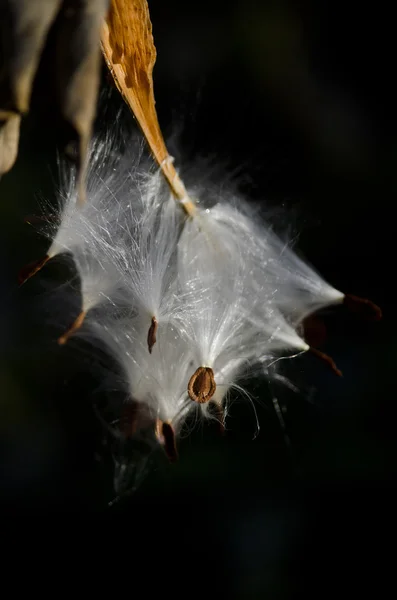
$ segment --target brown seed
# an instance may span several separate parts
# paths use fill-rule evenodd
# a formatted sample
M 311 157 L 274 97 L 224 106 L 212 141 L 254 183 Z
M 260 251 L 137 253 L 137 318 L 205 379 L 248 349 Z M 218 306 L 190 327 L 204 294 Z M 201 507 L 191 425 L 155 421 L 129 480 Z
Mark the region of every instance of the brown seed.
M 178 454 L 176 444 L 176 439 L 174 430 L 171 424 L 167 422 L 157 419 L 156 424 L 156 435 L 160 442 L 164 447 L 165 452 L 170 462 L 175 462 L 178 458 Z
M 348 309 L 361 315 L 366 318 L 369 318 L 377 321 L 382 318 L 382 312 L 380 308 L 370 300 L 365 298 L 361 298 L 350 294 L 346 294 L 344 298 L 344 304 Z
M 188 385 L 188 393 L 191 400 L 201 403 L 207 403 L 212 397 L 216 390 L 216 385 L 212 368 L 200 366 L 195 372 L 190 379 Z
M 327 336 L 327 332 L 325 324 L 323 319 L 316 315 L 311 315 L 305 318 L 302 324 L 303 326 L 303 337 L 307 344 L 310 346 L 318 347 L 324 344 Z
M 331 369 L 337 376 L 342 377 L 342 372 L 337 366 L 333 359 L 328 355 L 315 348 L 311 347 L 310 348 L 310 352 L 319 358 L 328 365 Z
M 148 331 L 147 341 L 149 353 L 152 353 L 152 349 L 154 345 L 156 342 L 156 336 L 158 327 L 158 323 L 157 319 L 153 316 L 151 322 L 151 324 Z
M 44 258 L 35 261 L 29 264 L 22 269 L 20 271 L 18 275 L 19 284 L 21 285 L 23 284 L 32 277 L 39 271 L 43 268 L 50 258 L 47 254 Z
M 163 423 L 162 430 L 164 441 L 164 448 L 167 456 L 170 462 L 175 462 L 178 458 L 176 443 L 175 434 L 174 430 L 171 424 L 167 423 Z
M 81 311 L 81 312 L 67 331 L 67 332 L 58 338 L 58 345 L 62 345 L 66 344 L 69 339 L 82 325 L 84 321 L 86 315 L 86 311 Z

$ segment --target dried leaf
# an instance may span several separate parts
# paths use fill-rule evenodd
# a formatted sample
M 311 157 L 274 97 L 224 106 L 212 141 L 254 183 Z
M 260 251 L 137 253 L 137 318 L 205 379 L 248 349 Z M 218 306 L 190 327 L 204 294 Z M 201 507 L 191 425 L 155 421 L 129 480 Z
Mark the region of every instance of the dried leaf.
M 10 170 L 14 164 L 17 156 L 19 139 L 20 119 L 20 115 L 13 115 L 1 126 L 0 131 L 0 176 Z
M 155 105 L 152 73 L 156 58 L 156 51 L 153 40 L 151 23 L 148 6 L 146 0 L 111 0 L 109 13 L 102 29 L 102 50 L 106 61 L 117 87 L 137 119 L 152 152 L 169 184 L 174 195 L 182 202 L 182 206 L 188 214 L 193 214 L 195 210 L 194 204 L 189 198 L 185 188 L 174 167 L 169 155 L 159 125 Z

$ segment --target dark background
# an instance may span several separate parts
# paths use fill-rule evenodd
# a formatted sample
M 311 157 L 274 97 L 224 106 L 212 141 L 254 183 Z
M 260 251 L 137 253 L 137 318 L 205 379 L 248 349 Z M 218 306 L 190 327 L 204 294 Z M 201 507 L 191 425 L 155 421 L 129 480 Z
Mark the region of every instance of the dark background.
M 2 210 L 1 341 L 1 404 L 3 517 L 75 513 L 75 521 L 94 517 L 112 524 L 137 546 L 153 538 L 157 557 L 171 561 L 177 578 L 180 570 L 193 574 L 189 584 L 209 592 L 220 584 L 225 596 L 283 598 L 360 593 L 373 581 L 377 595 L 386 589 L 388 546 L 393 542 L 397 446 L 395 435 L 395 281 L 394 256 L 397 137 L 394 85 L 395 61 L 395 26 L 386 1 L 372 4 L 314 1 L 281 2 L 220 1 L 194 3 L 149 2 L 158 56 L 154 76 L 159 121 L 180 166 L 203 163 L 235 175 L 246 197 L 280 211 L 280 218 L 300 233 L 299 248 L 328 281 L 339 289 L 372 299 L 383 308 L 384 318 L 380 323 L 366 323 L 340 309 L 324 315 L 328 336 L 323 349 L 332 355 L 345 377 L 337 379 L 312 357 L 298 358 L 285 372 L 301 390 L 299 394 L 255 382 L 250 389 L 256 397 L 261 431 L 254 441 L 255 421 L 251 407 L 243 402 L 233 404 L 225 440 L 210 428 L 198 428 L 180 446 L 180 462 L 173 467 L 161 462 L 149 469 L 133 495 L 107 508 L 112 496 L 109 464 L 101 456 L 101 438 L 92 409 L 92 389 L 98 385 L 87 358 L 73 348 L 61 349 L 54 344 L 63 316 L 64 291 L 53 294 L 54 282 L 63 282 L 69 266 L 60 260 L 19 290 L 16 283 L 18 269 L 44 252 L 47 244 L 22 219 L 37 210 L 38 195 L 54 198 L 56 117 L 52 112 L 47 54 L 36 86 L 32 111 L 23 124 L 20 154 L 15 168 L 0 181 Z M 283 407 L 288 444 L 271 401 L 274 393 Z

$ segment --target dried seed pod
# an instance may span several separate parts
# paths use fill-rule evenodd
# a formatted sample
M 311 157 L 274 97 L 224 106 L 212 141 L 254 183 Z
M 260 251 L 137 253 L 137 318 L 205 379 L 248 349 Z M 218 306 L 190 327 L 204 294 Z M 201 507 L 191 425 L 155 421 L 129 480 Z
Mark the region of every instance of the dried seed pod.
M 152 353 L 152 349 L 154 345 L 156 342 L 156 336 L 158 327 L 158 323 L 157 319 L 153 316 L 151 321 L 151 325 L 148 331 L 147 341 L 149 353 L 151 354 Z
M 32 87 L 49 30 L 55 20 L 63 0 L 37 0 L 33 3 L 29 0 L 3 0 L 0 4 L 0 24 L 2 44 L 2 67 L 0 75 L 0 114 L 27 114 L 29 107 Z
M 20 123 L 21 119 L 20 115 L 13 115 L 4 121 L 0 119 L 0 176 L 8 172 L 13 166 L 17 157 L 18 151 L 19 137 Z
M 100 77 L 101 58 L 99 41 L 102 24 L 108 8 L 107 0 L 69 0 L 61 5 L 55 52 L 56 68 L 55 74 L 59 101 L 60 111 L 65 123 L 62 134 L 65 152 L 78 168 L 77 188 L 79 205 L 84 205 L 86 193 L 87 152 L 96 111 L 97 94 L 99 85 Z
M 206 403 L 212 398 L 216 390 L 216 385 L 212 368 L 200 366 L 195 372 L 190 379 L 188 385 L 188 393 L 191 400 L 200 403 Z
M 100 78 L 100 50 L 98 42 L 102 25 L 108 6 L 108 0 L 0 0 L 0 28 L 1 50 L 0 87 L 0 175 L 11 169 L 17 156 L 18 148 L 20 117 L 28 112 L 30 106 L 32 91 L 41 60 L 49 39 L 53 39 L 52 53 L 55 67 L 52 71 L 57 87 L 57 102 L 62 118 L 62 142 L 67 153 L 72 147 L 78 170 L 78 182 L 79 200 L 83 202 L 85 190 L 84 185 L 87 150 L 96 109 L 97 92 Z
M 189 195 L 174 166 L 165 144 L 158 120 L 155 103 L 152 74 L 156 59 L 156 50 L 153 39 L 152 28 L 147 0 L 111 0 L 108 14 L 102 28 L 101 43 L 104 58 L 118 90 L 134 114 L 139 124 L 152 153 L 160 167 L 168 183 L 173 194 L 187 215 L 193 217 L 196 213 L 196 205 Z

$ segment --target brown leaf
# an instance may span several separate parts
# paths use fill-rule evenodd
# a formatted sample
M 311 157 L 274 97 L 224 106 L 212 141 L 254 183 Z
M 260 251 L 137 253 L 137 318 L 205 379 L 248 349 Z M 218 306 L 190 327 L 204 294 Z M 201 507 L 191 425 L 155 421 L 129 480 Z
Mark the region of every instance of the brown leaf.
M 152 73 L 156 58 L 156 51 L 153 40 L 152 29 L 148 6 L 146 0 L 111 0 L 109 13 L 102 29 L 102 50 L 109 69 L 121 94 L 133 112 L 139 124 L 153 154 L 169 184 L 172 191 L 176 198 L 182 201 L 182 206 L 189 215 L 195 214 L 195 205 L 189 198 L 185 188 L 174 167 L 167 150 L 160 128 L 155 107 Z
M 1 125 L 0 132 L 0 176 L 9 171 L 13 166 L 17 156 L 19 139 L 20 117 L 19 115 L 12 115 L 6 122 Z

